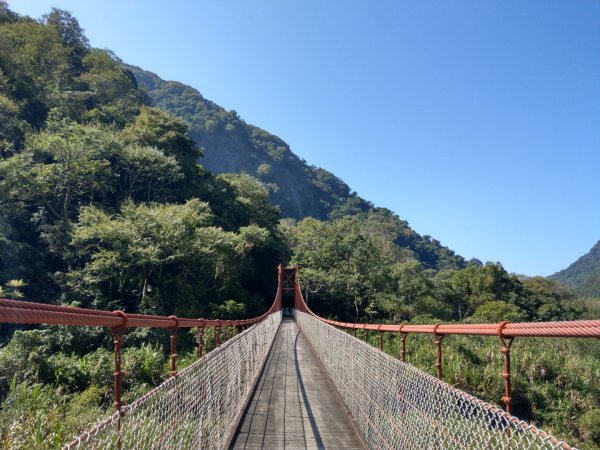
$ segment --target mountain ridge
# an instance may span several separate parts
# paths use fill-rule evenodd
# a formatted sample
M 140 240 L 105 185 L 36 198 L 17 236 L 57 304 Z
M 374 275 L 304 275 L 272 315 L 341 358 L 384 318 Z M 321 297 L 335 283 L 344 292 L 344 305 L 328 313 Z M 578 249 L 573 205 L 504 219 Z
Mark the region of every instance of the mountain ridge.
M 347 215 L 367 216 L 370 212 L 376 211 L 387 219 L 392 216 L 398 229 L 397 245 L 409 249 L 425 268 L 461 268 L 465 266 L 465 259 L 429 236 L 423 236 L 413 230 L 406 221 L 402 220 L 389 209 L 376 207 L 353 191 L 342 179 L 325 169 L 309 164 L 293 152 L 284 140 L 241 119 L 235 110 L 228 111 L 205 97 L 197 89 L 179 82 L 164 80 L 154 73 L 132 65 L 124 64 L 125 68 L 133 73 L 138 84 L 145 90 L 153 105 L 163 109 L 187 122 L 191 136 L 204 153 L 201 163 L 210 171 L 216 173 L 246 173 L 258 179 L 268 187 L 272 203 L 279 206 L 282 217 L 300 220 L 310 217 L 322 220 L 337 219 Z
M 154 105 L 162 108 L 177 116 L 186 120 L 190 127 L 190 134 L 197 144 L 205 150 L 202 163 L 206 168 L 215 173 L 244 172 L 253 176 L 269 187 L 273 201 L 280 206 L 282 216 L 298 219 L 310 216 L 319 219 L 327 219 L 329 214 L 349 197 L 356 198 L 357 207 L 365 213 L 372 205 L 352 192 L 349 186 L 333 174 L 315 166 L 310 166 L 291 151 L 287 143 L 280 138 L 242 120 L 235 110 L 228 111 L 206 98 L 196 89 L 179 82 L 163 80 L 155 74 L 135 66 L 125 65 L 133 73 L 138 83 L 145 88 Z M 272 170 L 275 164 L 278 171 Z
M 561 282 L 578 294 L 583 296 L 600 297 L 600 239 L 588 252 L 564 269 L 549 276 L 548 278 Z

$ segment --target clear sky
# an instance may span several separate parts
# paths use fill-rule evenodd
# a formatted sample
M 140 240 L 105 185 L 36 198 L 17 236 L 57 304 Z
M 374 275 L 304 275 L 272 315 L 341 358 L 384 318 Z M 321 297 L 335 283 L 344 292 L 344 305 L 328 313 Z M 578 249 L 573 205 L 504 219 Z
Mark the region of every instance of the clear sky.
M 174 0 L 168 1 L 136 0 L 8 0 L 11 9 L 37 18 L 54 6 L 71 11 L 79 20 L 93 46 L 109 48 L 125 61 L 197 88 L 205 96 L 228 109 L 235 109 L 243 119 L 283 138 L 299 156 L 338 175 L 365 199 L 395 211 L 419 233 L 431 235 L 463 256 L 502 262 L 507 270 L 530 275 L 548 275 L 563 268 L 588 251 L 600 237 L 600 2 L 596 0 L 417 0 L 331 0 Z

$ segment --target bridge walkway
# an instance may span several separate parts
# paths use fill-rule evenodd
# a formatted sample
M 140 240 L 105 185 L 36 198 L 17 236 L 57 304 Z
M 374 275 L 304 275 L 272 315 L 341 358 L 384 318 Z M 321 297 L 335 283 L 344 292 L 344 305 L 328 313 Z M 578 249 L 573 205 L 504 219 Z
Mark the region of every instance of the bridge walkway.
M 293 319 L 284 317 L 264 369 L 232 442 L 231 449 L 340 449 L 356 450 L 365 448 L 354 426 L 351 418 L 324 368 Z

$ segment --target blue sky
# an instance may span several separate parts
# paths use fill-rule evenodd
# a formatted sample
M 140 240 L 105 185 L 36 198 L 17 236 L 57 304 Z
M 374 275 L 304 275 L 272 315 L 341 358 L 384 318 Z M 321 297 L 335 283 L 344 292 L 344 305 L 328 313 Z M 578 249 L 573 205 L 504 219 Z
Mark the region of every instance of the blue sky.
M 600 2 L 593 0 L 406 1 L 402 0 L 355 1 L 280 0 L 160 1 L 8 0 L 12 10 L 38 18 L 53 5 L 70 11 L 79 19 L 93 46 L 109 48 L 125 61 L 193 86 L 224 108 L 236 110 L 243 119 L 283 138 L 299 156 L 340 176 L 364 198 L 395 211 L 419 233 L 431 235 L 463 256 L 502 262 L 509 271 L 531 275 L 548 275 L 565 267 L 590 249 L 600 237 Z

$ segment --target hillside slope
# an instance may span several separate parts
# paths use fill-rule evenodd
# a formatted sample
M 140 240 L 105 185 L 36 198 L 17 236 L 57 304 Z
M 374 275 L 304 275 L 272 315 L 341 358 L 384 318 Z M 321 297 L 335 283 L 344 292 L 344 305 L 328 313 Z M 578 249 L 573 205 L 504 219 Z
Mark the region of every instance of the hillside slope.
M 178 82 L 163 80 L 155 74 L 134 66 L 125 65 L 133 73 L 139 85 L 145 88 L 153 104 L 185 120 L 190 127 L 190 135 L 204 150 L 203 165 L 214 173 L 248 173 L 268 186 L 272 203 L 279 206 L 282 217 L 299 220 L 310 217 L 322 220 L 334 219 L 349 215 L 365 216 L 376 211 L 385 222 L 393 221 L 397 237 L 396 244 L 411 251 L 415 258 L 427 268 L 437 269 L 462 268 L 465 264 L 464 259 L 431 237 L 419 235 L 394 213 L 384 208 L 377 208 L 353 192 L 345 182 L 327 170 L 308 164 L 292 152 L 288 144 L 278 137 L 243 121 L 235 111 L 228 111 L 202 96 L 198 90 Z
M 308 165 L 291 151 L 288 145 L 281 139 L 241 120 L 235 111 L 228 111 L 203 97 L 197 90 L 178 82 L 164 81 L 154 74 L 132 66 L 127 66 L 134 74 L 139 83 L 146 88 L 154 104 L 187 121 L 190 126 L 190 133 L 197 144 L 205 149 L 205 153 L 202 164 L 214 173 L 245 172 L 257 178 L 269 187 L 273 202 L 280 206 L 282 216 L 298 219 L 310 216 L 319 219 L 327 219 L 330 214 L 350 202 L 354 211 L 367 211 L 371 205 L 351 191 L 348 185 L 326 170 Z
M 581 257 L 567 268 L 548 277 L 549 278 L 560 282 L 564 284 L 580 295 L 585 296 L 600 297 L 600 241 L 598 241 L 589 252 Z

